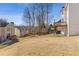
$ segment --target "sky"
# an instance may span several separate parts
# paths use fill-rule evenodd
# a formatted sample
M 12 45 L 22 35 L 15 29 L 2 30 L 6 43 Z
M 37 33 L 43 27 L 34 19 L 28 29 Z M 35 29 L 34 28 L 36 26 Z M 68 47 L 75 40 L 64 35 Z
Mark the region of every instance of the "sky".
M 0 3 L 0 18 L 7 19 L 8 22 L 13 22 L 17 25 L 23 24 L 23 20 L 22 22 L 23 18 L 23 13 L 26 6 L 30 6 L 28 4 L 16 3 Z M 65 5 L 61 3 L 54 3 L 52 7 L 52 9 L 51 16 L 54 18 L 49 21 L 49 23 L 53 23 L 53 19 L 60 20 L 59 19 L 61 18 L 60 9 Z
M 52 17 L 53 19 L 50 20 L 50 23 L 53 23 L 54 21 L 55 18 L 55 21 L 57 21 L 61 19 L 62 15 L 60 12 L 60 11 L 64 5 L 64 3 L 54 3 L 52 7 Z

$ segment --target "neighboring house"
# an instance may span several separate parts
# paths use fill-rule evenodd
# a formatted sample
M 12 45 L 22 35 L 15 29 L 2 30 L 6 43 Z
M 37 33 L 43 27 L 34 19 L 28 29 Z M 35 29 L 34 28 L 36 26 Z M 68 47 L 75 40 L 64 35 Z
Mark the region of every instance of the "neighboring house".
M 68 4 L 66 4 L 61 8 L 60 12 L 62 15 L 60 20 L 56 22 L 55 22 L 54 26 L 56 29 L 56 31 L 60 31 L 61 33 L 62 34 L 66 36 L 67 34 L 68 36 L 68 21 L 67 23 L 68 17 L 68 12 L 69 8 L 68 10 Z
M 13 22 L 12 22 L 8 23 L 8 24 L 4 26 L 0 26 L 0 37 L 5 38 L 7 38 L 5 37 L 9 34 L 12 35 L 16 35 L 18 37 L 23 36 L 28 33 L 27 32 L 27 31 L 25 27 L 21 26 L 19 27 L 15 26 Z
M 15 35 L 19 37 L 21 36 L 20 33 L 20 28 L 19 30 L 16 26 L 15 28 Z
M 20 36 L 24 36 L 29 33 L 28 32 L 28 31 L 26 26 L 15 26 L 15 35 Z
M 57 31 L 55 32 L 60 31 L 61 34 L 66 35 L 67 30 L 67 26 L 66 22 L 63 22 L 60 20 L 56 22 L 55 23 L 53 27 L 56 28 L 53 30 Z
M 13 35 L 14 35 L 15 30 L 14 27 L 14 23 L 12 22 L 10 23 L 8 23 L 8 24 L 4 26 L 0 26 L 0 37 L 4 37 L 5 38 L 8 34 Z

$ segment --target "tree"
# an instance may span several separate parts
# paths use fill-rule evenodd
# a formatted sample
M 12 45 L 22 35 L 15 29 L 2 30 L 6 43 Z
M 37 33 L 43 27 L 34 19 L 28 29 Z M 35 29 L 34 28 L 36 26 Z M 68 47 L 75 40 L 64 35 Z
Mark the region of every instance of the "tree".
M 8 23 L 6 19 L 0 19 L 0 25 L 1 27 L 5 27 Z
M 49 10 L 50 12 L 52 11 L 48 8 L 50 5 L 53 6 L 50 4 L 46 4 L 42 3 L 36 4 L 37 3 L 33 4 L 29 4 L 30 7 L 26 7 L 24 13 L 24 20 L 26 24 L 30 24 L 28 26 L 30 27 L 29 32 L 35 32 L 31 30 L 36 26 L 38 27 L 39 33 L 40 35 L 42 32 L 43 27 L 44 28 L 48 28 L 47 27 L 49 23 L 48 24 L 49 16 Z M 36 28 L 35 30 L 37 30 Z
M 28 28 L 30 34 L 31 31 L 31 17 L 29 9 L 26 7 L 24 11 L 24 22 L 27 24 Z

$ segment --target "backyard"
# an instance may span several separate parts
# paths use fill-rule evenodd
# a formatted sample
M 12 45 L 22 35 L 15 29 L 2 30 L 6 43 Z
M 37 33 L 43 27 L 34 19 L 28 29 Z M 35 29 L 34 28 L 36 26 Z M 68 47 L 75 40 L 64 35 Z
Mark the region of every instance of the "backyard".
M 0 55 L 4 55 L 2 56 L 7 55 L 11 56 L 9 55 L 16 56 L 17 55 L 18 56 L 22 55 L 23 56 L 37 56 L 35 55 L 40 56 L 49 56 L 47 55 L 52 56 L 57 55 L 55 56 L 59 55 L 57 56 L 71 55 L 79 55 L 79 38 L 78 40 L 79 36 L 73 36 L 69 37 L 61 36 L 55 36 L 52 34 L 50 34 L 48 35 L 34 36 L 30 37 L 30 36 L 22 38 L 19 38 L 19 40 L 20 42 L 13 44 L 4 48 L 0 49 Z

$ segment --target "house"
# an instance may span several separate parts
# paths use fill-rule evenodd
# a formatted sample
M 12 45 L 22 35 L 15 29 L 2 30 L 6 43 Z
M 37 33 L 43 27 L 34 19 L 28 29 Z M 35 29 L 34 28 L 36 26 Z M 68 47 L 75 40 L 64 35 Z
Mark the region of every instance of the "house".
M 66 36 L 67 36 L 71 35 L 67 32 L 69 32 L 68 28 L 69 29 L 68 25 L 69 26 L 68 24 L 70 23 L 68 23 L 69 19 L 68 20 L 69 14 L 69 4 L 65 4 L 61 9 L 60 12 L 62 15 L 60 20 L 56 22 L 55 22 L 54 26 L 56 29 L 56 31 L 60 31 L 61 33 L 62 34 Z
M 71 3 L 67 4 L 67 2 L 64 6 L 64 8 L 63 6 L 61 10 L 62 18 L 61 22 L 59 22 L 55 23 L 55 27 L 57 27 L 57 31 L 59 27 L 61 32 L 62 32 L 67 36 L 75 35 L 79 35 L 79 12 L 78 14 L 79 10 L 79 4 L 77 3 Z M 64 26 L 63 27 L 63 25 L 64 25 Z M 64 29 L 65 29 L 65 30 L 64 31 Z
M 66 35 L 67 30 L 67 26 L 66 22 L 62 22 L 60 19 L 59 21 L 55 22 L 54 26 L 53 26 L 55 31 L 57 32 L 58 30 L 61 34 Z
M 28 31 L 26 26 L 15 26 L 15 35 L 20 36 L 18 37 L 22 36 L 26 36 L 24 35 L 28 34 Z
M 15 35 L 19 37 L 21 36 L 20 33 L 20 28 L 19 30 L 16 26 L 15 28 Z
M 21 26 L 17 27 L 19 26 L 15 26 L 14 22 L 11 22 L 9 23 L 4 26 L 0 26 L 0 37 L 2 38 L 6 38 L 9 33 L 12 37 L 12 35 L 16 35 L 17 37 L 24 36 L 27 32 L 26 27 Z
M 8 23 L 8 24 L 4 26 L 0 26 L 0 37 L 1 37 L 5 38 L 8 34 L 13 35 L 14 35 L 14 31 L 15 31 L 14 27 L 14 23 L 12 22 L 10 23 Z
M 79 12 L 78 14 L 79 10 L 79 4 L 77 3 L 72 3 L 74 4 L 71 3 L 69 4 L 68 5 L 69 10 L 68 8 L 68 14 L 67 19 L 68 17 L 67 21 L 68 27 L 67 25 L 68 30 L 67 28 L 68 32 L 68 36 L 71 35 L 79 35 Z

